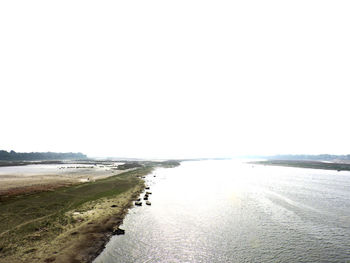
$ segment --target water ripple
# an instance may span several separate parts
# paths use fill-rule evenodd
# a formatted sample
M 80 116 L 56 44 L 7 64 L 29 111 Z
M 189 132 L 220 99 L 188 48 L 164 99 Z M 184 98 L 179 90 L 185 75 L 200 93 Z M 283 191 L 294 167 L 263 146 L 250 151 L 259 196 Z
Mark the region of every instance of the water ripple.
M 125 263 L 164 262 L 201 262 L 205 263 L 250 262 L 350 262 L 350 179 L 350 174 L 319 170 L 261 166 L 252 169 L 250 165 L 228 161 L 207 161 L 203 162 L 185 162 L 179 168 L 158 170 L 156 179 L 151 175 L 147 179 L 152 188 L 151 207 L 135 207 L 126 218 L 123 226 L 126 231 L 125 236 L 114 236 L 103 252 L 94 262 L 98 263 L 121 262 Z

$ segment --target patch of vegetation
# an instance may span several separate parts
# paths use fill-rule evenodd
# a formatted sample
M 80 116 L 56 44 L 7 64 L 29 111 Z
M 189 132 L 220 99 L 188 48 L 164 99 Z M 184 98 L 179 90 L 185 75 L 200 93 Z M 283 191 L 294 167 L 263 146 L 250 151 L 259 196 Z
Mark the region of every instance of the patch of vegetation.
M 124 170 L 133 168 L 146 167 L 152 166 L 153 167 L 159 167 L 170 168 L 175 167 L 180 165 L 180 162 L 175 160 L 169 160 L 165 161 L 157 161 L 159 162 L 153 161 L 123 161 L 126 162 L 122 165 L 118 165 L 118 170 Z
M 128 169 L 135 168 L 143 167 L 143 165 L 138 162 L 126 162 L 125 164 L 119 165 L 118 166 L 118 170 L 124 170 Z
M 163 161 L 161 164 L 162 167 L 169 168 L 175 167 L 180 165 L 180 162 L 175 160 L 169 160 L 167 161 Z

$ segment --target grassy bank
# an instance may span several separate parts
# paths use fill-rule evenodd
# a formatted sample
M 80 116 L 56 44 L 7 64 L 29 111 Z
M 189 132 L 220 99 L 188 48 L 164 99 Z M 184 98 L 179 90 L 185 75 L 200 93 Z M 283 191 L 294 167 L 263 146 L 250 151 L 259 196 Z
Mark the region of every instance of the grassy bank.
M 346 171 L 350 171 L 350 164 L 340 163 L 332 163 L 316 161 L 308 161 L 300 160 L 302 161 L 292 160 L 270 160 L 266 161 L 262 161 L 254 162 L 251 163 L 263 165 L 281 166 L 294 167 L 302 168 L 321 169 L 329 170 Z
M 4 197 L 0 201 L 0 262 L 82 262 L 89 261 L 98 248 L 95 243 L 88 242 L 91 238 L 103 246 L 104 235 L 98 235 L 112 231 L 114 225 L 120 224 L 131 202 L 143 188 L 143 180 L 139 178 L 152 171 L 155 166 L 144 166 L 135 170 L 97 181 L 73 186 L 60 188 L 50 191 L 32 194 Z M 77 258 L 77 246 L 82 254 Z

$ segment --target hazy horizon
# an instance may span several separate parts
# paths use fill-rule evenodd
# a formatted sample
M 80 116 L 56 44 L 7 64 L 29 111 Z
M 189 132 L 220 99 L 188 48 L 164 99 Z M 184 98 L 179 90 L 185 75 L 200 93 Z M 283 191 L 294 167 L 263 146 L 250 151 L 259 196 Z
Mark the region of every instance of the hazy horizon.
M 252 159 L 282 157 L 287 156 L 291 157 L 291 160 L 297 157 L 302 156 L 313 157 L 313 158 L 324 155 L 337 156 L 346 156 L 350 154 L 343 154 L 335 155 L 326 153 L 320 154 L 306 154 L 302 153 L 296 154 L 284 154 L 262 155 L 264 154 L 258 155 L 246 155 L 224 156 L 200 156 L 184 157 L 178 156 L 180 157 L 168 157 L 170 158 L 164 157 L 140 157 L 118 156 L 106 156 L 88 155 L 82 152 L 59 152 L 62 153 L 72 153 L 76 154 L 80 153 L 86 155 L 90 159 L 118 159 L 123 160 L 121 159 L 129 160 L 127 159 L 134 160 L 132 159 L 139 160 L 165 160 L 169 159 L 178 160 L 205 159 Z M 24 153 L 20 152 L 14 151 L 17 153 Z M 52 150 L 47 152 L 53 152 Z M 24 152 L 27 153 L 32 153 L 30 152 Z M 45 152 L 39 152 L 42 153 L 47 153 Z M 8 150 L 9 152 L 13 150 Z M 0 151 L 2 150 L 4 149 L 0 149 Z
M 350 3 L 346 1 L 295 1 L 291 2 L 271 1 L 178 1 L 174 2 L 152 1 L 115 2 L 73 1 L 48 2 L 42 1 L 1 1 L 0 6 L 0 31 L 2 38 L 0 42 L 0 110 L 1 114 L 0 149 L 22 152 L 79 152 L 96 157 L 119 156 L 131 158 L 159 158 L 230 157 L 248 155 L 302 154 L 350 154 L 348 114 L 350 110 L 348 91 L 350 84 L 350 37 L 348 33 L 350 22 Z

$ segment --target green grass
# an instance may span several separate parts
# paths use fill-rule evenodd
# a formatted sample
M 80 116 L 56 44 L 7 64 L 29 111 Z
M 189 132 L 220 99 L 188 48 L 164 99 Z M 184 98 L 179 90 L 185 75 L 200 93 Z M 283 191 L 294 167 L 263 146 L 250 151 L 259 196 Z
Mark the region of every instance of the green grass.
M 55 235 L 61 231 L 63 226 L 73 222 L 74 219 L 66 216 L 65 213 L 71 210 L 77 209 L 84 203 L 106 197 L 110 197 L 118 195 L 130 189 L 142 181 L 137 177 L 149 173 L 153 167 L 145 167 L 97 181 L 73 186 L 60 188 L 53 191 L 3 198 L 0 202 L 0 248 L 2 248 L 2 253 L 12 251 L 15 246 L 19 246 L 29 241 L 34 241 L 39 238 L 45 238 L 45 236 Z M 34 235 L 40 231 L 40 236 Z

